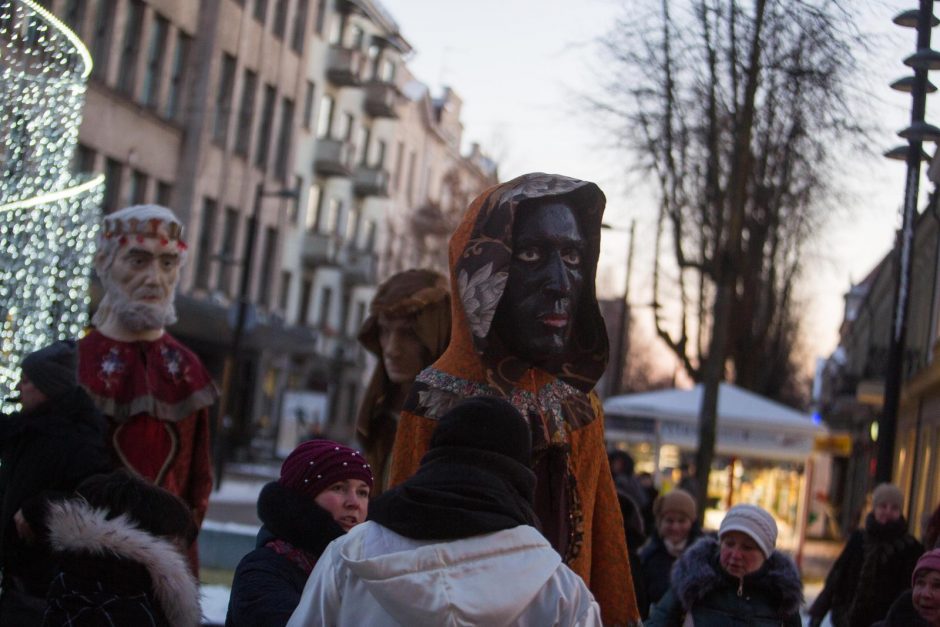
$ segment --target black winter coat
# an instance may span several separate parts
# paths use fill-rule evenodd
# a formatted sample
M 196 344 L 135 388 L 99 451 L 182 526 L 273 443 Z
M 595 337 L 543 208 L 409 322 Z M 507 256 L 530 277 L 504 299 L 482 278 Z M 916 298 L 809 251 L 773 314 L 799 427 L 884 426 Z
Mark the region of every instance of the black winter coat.
M 11 586 L 14 576 L 29 595 L 43 597 L 52 575 L 49 552 L 40 545 L 27 545 L 17 535 L 13 518 L 16 512 L 22 508 L 30 521 L 29 509 L 42 506 L 48 493 L 71 493 L 83 479 L 94 474 L 111 470 L 106 444 L 106 422 L 86 393 L 78 386 L 73 391 L 49 401 L 31 412 L 14 414 L 0 419 L 0 532 L 0 562 L 4 575 L 4 588 Z
M 884 525 L 877 523 L 871 513 L 866 519 L 865 528 L 854 531 L 826 578 L 825 586 L 809 611 L 810 615 L 821 619 L 831 609 L 833 627 L 869 627 L 872 623 L 885 618 L 894 600 L 909 587 L 914 567 L 923 550 L 922 545 L 907 532 L 907 525 L 903 517 L 897 521 Z
M 929 623 L 919 615 L 913 605 L 912 598 L 912 591 L 908 590 L 900 595 L 891 606 L 885 619 L 872 624 L 872 627 L 932 627 Z
M 663 541 L 658 532 L 654 530 L 649 539 L 639 552 L 639 558 L 641 565 L 641 572 L 634 571 L 636 577 L 642 579 L 646 592 L 648 604 L 653 605 L 660 601 L 670 587 L 670 576 L 672 567 L 677 558 L 671 555 L 667 550 Z M 688 548 L 703 534 L 698 524 L 694 523 L 689 534 L 687 545 Z M 648 608 L 641 608 L 641 617 L 646 618 L 649 612 Z
M 799 610 L 802 600 L 802 585 L 796 568 L 792 561 L 777 551 L 773 552 L 758 571 L 744 577 L 742 581 L 728 574 L 719 564 L 719 544 L 717 539 L 705 537 L 686 550 L 679 558 L 672 573 L 670 589 L 652 611 L 649 620 L 644 623 L 648 627 L 681 627 L 687 614 L 691 614 L 695 627 L 798 627 L 802 625 Z
M 276 482 L 271 482 L 262 489 L 258 501 L 258 516 L 264 525 L 258 535 L 257 548 L 245 556 L 238 565 L 234 576 L 225 627 L 284 627 L 299 602 L 309 573 L 287 557 L 266 545 L 274 539 L 283 540 L 304 552 L 312 560 L 317 560 L 329 543 L 345 533 L 329 513 L 314 502 L 312 498 L 297 493 Z

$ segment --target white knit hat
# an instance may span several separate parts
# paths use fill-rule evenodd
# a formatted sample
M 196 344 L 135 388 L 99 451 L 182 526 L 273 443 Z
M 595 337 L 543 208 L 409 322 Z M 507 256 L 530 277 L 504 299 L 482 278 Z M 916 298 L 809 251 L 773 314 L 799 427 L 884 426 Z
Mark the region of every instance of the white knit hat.
M 719 538 L 723 537 L 727 532 L 738 531 L 747 535 L 754 540 L 767 559 L 774 550 L 778 532 L 775 520 L 768 512 L 757 506 L 746 504 L 740 504 L 731 508 L 724 517 L 719 529 Z

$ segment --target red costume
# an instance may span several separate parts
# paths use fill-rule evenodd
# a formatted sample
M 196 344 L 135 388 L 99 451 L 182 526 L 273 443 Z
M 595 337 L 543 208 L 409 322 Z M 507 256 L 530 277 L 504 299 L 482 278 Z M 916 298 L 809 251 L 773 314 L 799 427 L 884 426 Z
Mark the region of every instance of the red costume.
M 109 420 L 109 445 L 116 459 L 121 465 L 179 496 L 192 507 L 196 523 L 200 526 L 205 515 L 212 486 L 208 410 L 218 397 L 216 386 L 197 356 L 167 333 L 153 341 L 119 341 L 109 338 L 97 331 L 93 331 L 78 342 L 79 358 L 79 381 Z

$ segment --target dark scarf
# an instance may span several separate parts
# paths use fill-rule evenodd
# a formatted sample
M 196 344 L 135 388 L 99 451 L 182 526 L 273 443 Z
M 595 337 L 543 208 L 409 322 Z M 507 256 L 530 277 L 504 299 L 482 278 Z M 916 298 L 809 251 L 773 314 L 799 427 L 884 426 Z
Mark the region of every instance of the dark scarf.
M 399 486 L 388 491 L 370 503 L 370 519 L 405 537 L 421 540 L 455 540 L 508 529 L 521 525 L 539 526 L 531 504 L 536 478 L 529 469 L 507 456 L 477 449 L 441 446 L 430 450 L 423 458 L 416 474 Z
M 267 533 L 262 532 L 258 543 L 266 546 L 275 541 L 282 541 L 276 546 L 270 546 L 274 551 L 286 556 L 301 567 L 304 560 L 293 560 L 288 554 L 291 549 L 298 549 L 304 553 L 314 564 L 328 544 L 346 532 L 334 520 L 331 514 L 315 503 L 313 499 L 293 491 L 275 481 L 266 484 L 259 495 L 257 508 L 259 518 L 262 522 Z

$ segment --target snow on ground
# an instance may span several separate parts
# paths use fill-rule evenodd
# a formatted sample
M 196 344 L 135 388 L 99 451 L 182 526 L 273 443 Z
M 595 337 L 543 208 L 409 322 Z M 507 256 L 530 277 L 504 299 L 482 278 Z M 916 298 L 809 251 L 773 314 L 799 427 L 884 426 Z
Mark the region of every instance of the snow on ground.
M 263 486 L 270 480 L 268 479 L 224 478 L 221 486 L 219 490 L 213 490 L 210 495 L 210 503 L 215 502 L 231 504 L 246 503 L 254 504 L 257 500 L 258 495 Z
M 201 596 L 201 606 L 203 615 L 203 619 L 206 624 L 213 624 L 224 625 L 229 601 L 230 590 L 227 586 L 217 585 L 203 585 L 200 590 Z

